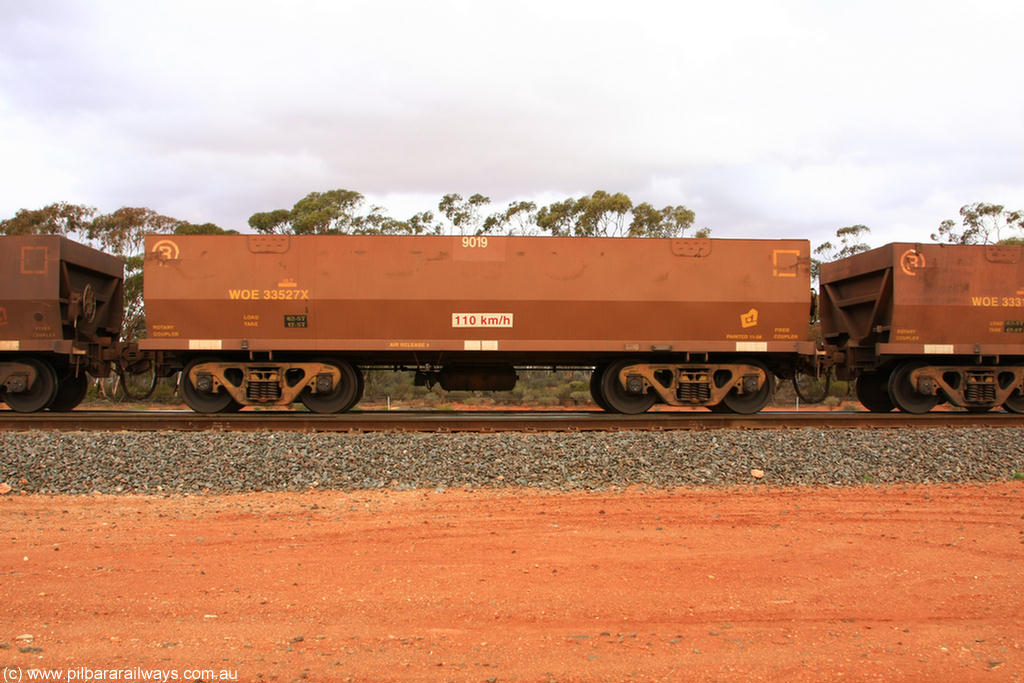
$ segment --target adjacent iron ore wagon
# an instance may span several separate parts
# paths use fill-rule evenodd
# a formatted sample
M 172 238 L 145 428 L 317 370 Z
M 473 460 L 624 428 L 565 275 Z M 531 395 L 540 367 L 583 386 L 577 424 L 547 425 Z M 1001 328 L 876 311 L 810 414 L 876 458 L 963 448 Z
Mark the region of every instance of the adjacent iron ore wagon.
M 230 411 L 244 405 L 283 405 L 298 400 L 317 413 L 351 409 L 362 393 L 362 368 L 386 366 L 416 370 L 417 381 L 450 389 L 511 389 L 516 381 L 516 368 L 526 366 L 596 367 L 591 384 L 595 401 L 608 410 L 637 414 L 658 402 L 754 413 L 770 401 L 775 376 L 787 377 L 815 358 L 815 344 L 807 339 L 810 313 L 809 243 L 804 240 L 639 239 L 460 236 L 153 236 L 146 242 L 145 289 L 148 334 L 141 346 L 168 373 L 183 370 L 180 388 L 187 405 L 200 412 Z
M 1024 413 L 1024 248 L 1019 245 L 966 246 L 896 243 L 821 266 L 821 322 L 826 345 L 840 352 L 839 371 L 847 377 L 856 377 L 858 399 L 872 411 L 887 412 L 895 407 L 911 413 L 926 413 L 943 399 L 972 411 L 985 411 L 1000 405 L 1013 412 Z
M 0 340 L 0 399 L 15 411 L 32 412 L 45 409 L 70 410 L 81 402 L 87 391 L 87 372 L 105 376 L 110 370 L 110 352 L 120 337 L 123 315 L 123 263 L 118 259 L 59 236 L 2 236 L 0 240 Z

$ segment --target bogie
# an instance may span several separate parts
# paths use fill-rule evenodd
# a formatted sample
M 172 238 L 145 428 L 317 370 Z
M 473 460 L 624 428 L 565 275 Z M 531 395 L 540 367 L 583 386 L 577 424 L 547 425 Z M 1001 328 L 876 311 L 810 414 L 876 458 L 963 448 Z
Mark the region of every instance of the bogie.
M 731 362 L 697 363 L 649 363 L 634 359 L 617 361 L 602 369 L 596 380 L 592 379 L 592 389 L 597 404 L 609 411 L 634 414 L 645 411 L 659 401 L 674 406 L 707 407 L 713 412 L 756 413 L 770 402 L 774 394 L 775 376 L 761 360 L 747 358 Z
M 208 357 L 194 359 L 185 365 L 179 384 L 183 401 L 199 413 L 235 412 L 243 406 L 286 406 L 300 400 L 310 411 L 321 413 L 334 413 L 349 410 L 361 397 L 363 389 L 363 378 L 359 370 L 345 360 L 324 358 L 311 361 L 236 361 Z
M 927 412 L 940 403 L 946 402 L 971 412 L 986 412 L 1001 405 L 1016 406 L 1014 397 L 1024 385 L 1024 366 L 1010 365 L 974 365 L 928 364 L 922 359 L 909 359 L 896 366 L 887 380 L 882 383 L 886 375 L 882 373 L 864 373 L 858 379 L 858 396 L 868 409 L 885 412 L 891 409 L 890 403 L 904 411 L 917 414 Z

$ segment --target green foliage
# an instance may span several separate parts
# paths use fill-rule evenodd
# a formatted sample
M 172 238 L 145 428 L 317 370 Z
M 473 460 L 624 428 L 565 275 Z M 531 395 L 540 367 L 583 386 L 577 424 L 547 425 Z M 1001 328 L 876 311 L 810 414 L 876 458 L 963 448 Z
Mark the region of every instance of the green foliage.
M 280 209 L 253 214 L 247 223 L 258 232 L 288 234 L 427 234 L 480 235 L 484 234 L 578 236 L 680 237 L 693 227 L 695 213 L 682 205 L 671 205 L 658 209 L 647 203 L 635 206 L 626 194 L 601 191 L 576 199 L 570 198 L 539 209 L 533 201 L 513 201 L 504 209 L 486 215 L 485 210 L 491 198 L 478 193 L 465 198 L 457 193 L 445 194 L 438 203 L 439 222 L 431 212 L 418 213 L 404 222 L 388 216 L 380 206 L 366 209 L 364 196 L 352 190 L 337 189 L 325 192 L 313 192 L 297 202 L 291 209 Z M 711 231 L 705 227 L 694 234 L 699 237 L 708 237 Z
M 435 230 L 434 223 L 435 218 L 433 212 L 421 212 L 414 215 L 404 223 L 406 226 L 404 232 L 407 234 L 416 235 L 433 232 Z
M 537 213 L 537 205 L 533 202 L 525 201 L 511 202 L 505 211 L 492 214 L 483 221 L 482 232 L 486 234 L 535 235 L 539 232 L 536 221 Z
M 74 234 L 84 233 L 88 224 L 96 212 L 96 208 L 60 202 L 36 210 L 20 209 L 13 218 L 0 221 L 0 234 L 9 235 L 23 235 L 52 234 L 68 236 Z
M 363 197 L 358 193 L 345 190 L 335 190 L 323 193 L 314 192 L 299 200 L 291 210 L 280 209 L 269 212 L 255 214 L 249 218 L 249 225 L 259 232 L 267 233 L 312 234 L 324 234 L 346 232 L 352 220 L 352 210 L 363 202 Z
M 947 219 L 941 223 L 937 232 L 931 235 L 932 240 L 938 242 L 963 245 L 1000 243 L 1019 244 L 1024 242 L 1024 211 L 1007 211 L 1003 205 L 983 203 L 979 202 L 962 206 L 960 210 L 961 221 L 959 227 L 955 220 Z
M 675 237 L 683 234 L 692 226 L 695 219 L 695 213 L 684 206 L 667 206 L 659 210 L 645 202 L 640 204 L 633 208 L 633 219 L 629 227 L 629 237 Z M 697 237 L 706 237 L 710 232 L 706 228 L 697 232 Z
M 111 213 L 99 215 L 86 226 L 85 234 L 89 243 L 108 253 L 124 256 L 134 255 L 143 253 L 145 235 L 149 233 L 171 233 L 180 222 L 147 208 L 133 207 L 123 207 Z
M 870 250 L 871 246 L 864 242 L 859 241 L 870 232 L 870 227 L 860 224 L 837 229 L 836 236 L 838 243 L 826 241 L 814 249 L 814 253 L 818 258 L 811 258 L 811 276 L 813 281 L 818 281 L 821 263 L 834 261 Z
M 268 212 L 256 213 L 251 216 L 248 221 L 249 225 L 258 232 L 266 234 L 275 233 L 292 233 L 293 232 L 290 222 L 291 211 L 284 209 L 278 209 Z
M 628 196 L 622 193 L 611 194 L 600 190 L 589 196 L 557 202 L 538 210 L 537 223 L 544 230 L 555 236 L 603 236 L 612 237 L 625 235 L 626 218 L 633 208 L 632 202 Z
M 695 213 L 684 206 L 667 206 L 659 210 L 648 203 L 643 203 L 634 207 L 631 199 L 624 193 L 613 194 L 603 191 L 595 191 L 592 195 L 553 203 L 540 209 L 536 215 L 536 222 L 540 229 L 555 236 L 650 237 L 681 237 L 692 227 L 695 217 Z M 697 237 L 707 237 L 711 232 L 706 228 L 697 232 Z
M 226 230 L 212 223 L 194 224 L 187 222 L 179 222 L 173 230 L 174 234 L 183 235 L 209 235 L 226 234 L 235 235 L 240 234 L 235 230 Z
M 481 217 L 480 210 L 482 206 L 490 203 L 490 198 L 477 193 L 464 200 L 460 194 L 445 194 L 438 205 L 438 209 L 448 220 L 450 224 L 450 234 L 461 235 L 480 235 L 487 231 L 481 223 Z
M 280 209 L 252 214 L 247 223 L 259 233 L 293 234 L 297 235 L 320 234 L 419 234 L 436 231 L 433 214 L 429 212 L 418 213 L 406 221 L 400 221 L 385 215 L 383 207 L 371 206 L 368 211 L 364 211 L 365 199 L 362 194 L 351 190 L 337 189 L 324 192 L 312 192 L 301 199 L 290 209 Z

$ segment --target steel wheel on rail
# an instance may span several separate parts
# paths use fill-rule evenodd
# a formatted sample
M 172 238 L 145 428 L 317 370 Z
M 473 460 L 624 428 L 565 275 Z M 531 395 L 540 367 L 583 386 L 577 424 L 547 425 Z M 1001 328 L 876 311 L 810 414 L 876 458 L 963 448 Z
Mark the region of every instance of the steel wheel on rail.
M 50 411 L 65 412 L 71 411 L 83 401 L 88 391 L 89 382 L 85 372 L 80 370 L 76 376 L 73 369 L 68 369 L 65 377 L 59 379 L 55 397 L 48 407 Z
M 891 412 L 895 406 L 888 392 L 889 375 L 882 373 L 863 373 L 856 379 L 856 396 L 863 406 L 872 412 L 879 413 Z
M 766 378 L 761 388 L 756 391 L 739 394 L 735 388 L 722 399 L 722 404 L 727 407 L 730 411 L 741 414 L 755 414 L 765 407 L 773 398 L 775 387 L 775 376 L 761 361 L 745 359 L 738 362 L 757 367 L 764 371 Z
M 655 393 L 634 394 L 627 392 L 618 379 L 618 375 L 623 368 L 636 363 L 636 361 L 622 360 L 610 364 L 604 368 L 600 375 L 599 385 L 600 395 L 606 405 L 606 410 L 623 414 L 640 414 L 645 412 L 659 399 Z
M 1020 414 L 1024 414 L 1024 393 L 1019 388 L 1007 398 L 1003 404 L 1003 407 L 1009 412 Z
M 313 393 L 308 387 L 300 395 L 300 400 L 310 411 L 325 414 L 344 412 L 352 408 L 360 399 L 362 395 L 364 384 L 362 373 L 346 361 L 334 359 L 319 361 L 334 366 L 340 371 L 340 381 L 327 393 Z
M 919 393 L 916 388 L 912 385 L 910 377 L 911 373 L 918 368 L 925 367 L 924 363 L 917 361 L 910 361 L 899 366 L 892 374 L 889 379 L 889 395 L 894 403 L 901 411 L 913 414 L 923 414 L 928 412 L 938 404 L 940 400 L 939 395 L 928 395 Z
M 823 402 L 830 392 L 832 374 L 830 370 L 823 376 L 809 374 L 797 369 L 794 373 L 792 380 L 793 388 L 799 399 L 805 403 L 814 404 Z
M 597 366 L 591 373 L 589 385 L 591 397 L 594 403 L 600 408 L 609 412 L 613 412 L 611 407 L 606 403 L 602 394 L 601 385 L 601 380 L 603 372 L 603 367 Z
M 201 390 L 192 383 L 191 376 L 191 371 L 195 366 L 209 362 L 217 362 L 213 358 L 198 358 L 187 363 L 181 374 L 179 385 L 180 394 L 186 405 L 194 411 L 200 413 L 209 414 L 223 412 L 233 412 L 238 404 L 226 390 L 220 389 L 213 392 Z
M 56 373 L 51 365 L 47 362 L 33 358 L 28 358 L 18 361 L 34 368 L 36 376 L 35 381 L 27 391 L 21 392 L 8 392 L 3 395 L 3 399 L 12 410 L 25 413 L 38 412 L 48 407 L 53 401 L 56 395 L 58 386 Z

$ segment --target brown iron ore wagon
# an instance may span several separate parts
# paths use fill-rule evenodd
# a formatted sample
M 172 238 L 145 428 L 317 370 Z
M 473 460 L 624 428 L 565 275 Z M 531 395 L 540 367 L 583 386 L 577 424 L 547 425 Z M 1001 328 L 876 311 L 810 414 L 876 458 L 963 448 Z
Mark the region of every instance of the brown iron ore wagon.
M 518 367 L 593 367 L 592 394 L 602 408 L 625 413 L 643 412 L 657 402 L 750 413 L 761 409 L 771 398 L 775 376 L 787 377 L 815 359 L 815 345 L 807 339 L 810 310 L 809 243 L 805 240 L 645 239 L 466 236 L 233 235 L 219 236 L 154 236 L 147 237 L 144 290 L 148 337 L 139 344 L 167 374 L 182 369 L 180 389 L 186 404 L 200 412 L 230 411 L 242 405 L 286 405 L 298 400 L 317 413 L 351 409 L 362 395 L 362 369 L 383 366 L 415 370 L 418 381 L 451 389 L 512 389 Z
M 0 399 L 15 411 L 30 412 L 46 409 L 68 411 L 83 401 L 88 387 L 86 371 L 102 377 L 110 373 L 110 362 L 120 335 L 123 316 L 123 265 L 122 260 L 58 236 L 2 236 L 0 240 L 0 351 Z
M 856 378 L 858 399 L 872 411 L 887 412 L 896 407 L 911 413 L 926 413 L 943 399 L 972 411 L 985 411 L 1001 405 L 1011 412 L 1024 413 L 1024 247 L 1017 245 L 962 246 L 931 244 L 896 243 L 821 266 L 821 322 L 826 345 L 840 351 L 839 373 Z

